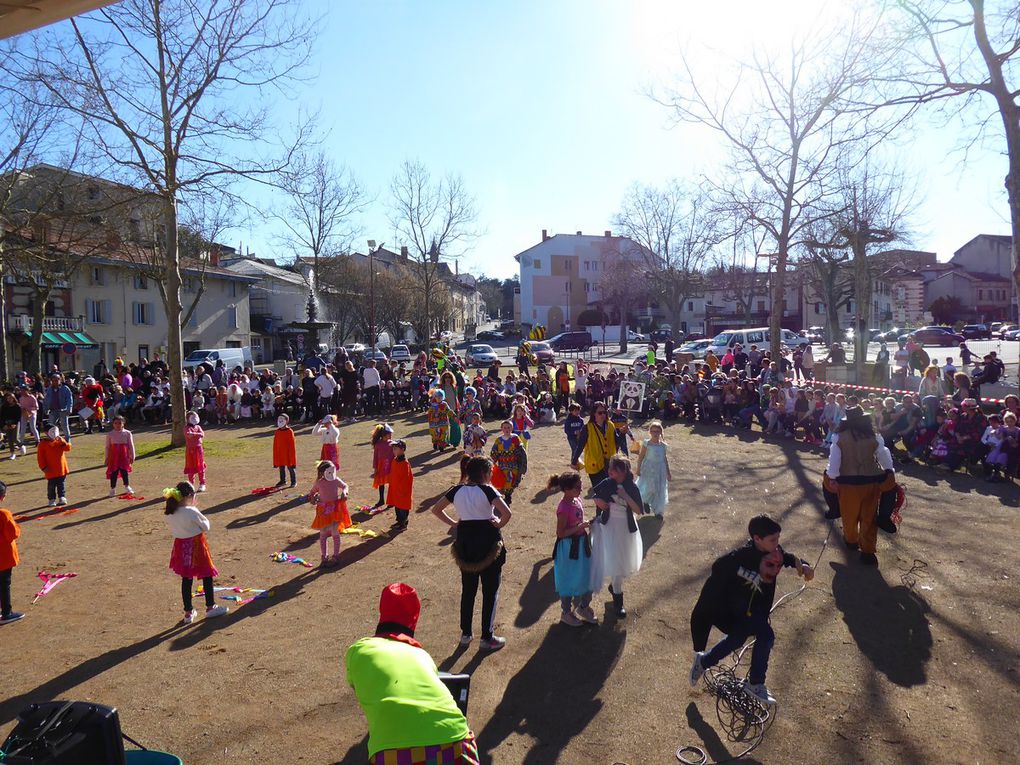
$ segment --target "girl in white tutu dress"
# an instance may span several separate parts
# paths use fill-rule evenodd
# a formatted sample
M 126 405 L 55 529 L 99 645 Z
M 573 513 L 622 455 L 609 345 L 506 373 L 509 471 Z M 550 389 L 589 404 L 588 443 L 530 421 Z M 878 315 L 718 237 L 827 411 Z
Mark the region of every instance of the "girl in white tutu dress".
M 594 487 L 597 517 L 592 526 L 592 550 L 591 573 L 592 592 L 600 592 L 605 579 L 610 579 L 609 591 L 612 596 L 618 618 L 627 617 L 623 602 L 623 580 L 640 569 L 644 553 L 642 539 L 638 529 L 635 516 L 643 513 L 641 495 L 634 481 L 629 458 L 616 456 L 609 461 L 608 477 Z

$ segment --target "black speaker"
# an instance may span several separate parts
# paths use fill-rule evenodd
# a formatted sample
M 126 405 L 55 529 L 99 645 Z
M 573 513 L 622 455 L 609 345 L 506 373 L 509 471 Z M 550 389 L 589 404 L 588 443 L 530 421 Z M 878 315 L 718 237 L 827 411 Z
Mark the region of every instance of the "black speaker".
M 439 672 L 439 678 L 450 691 L 459 709 L 466 717 L 468 704 L 470 680 L 470 675 L 466 674 L 454 674 L 443 672 Z
M 125 755 L 118 713 L 115 708 L 87 702 L 67 701 L 53 701 L 30 705 L 18 714 L 18 723 L 0 749 L 6 756 L 3 760 L 4 765 L 125 765 Z

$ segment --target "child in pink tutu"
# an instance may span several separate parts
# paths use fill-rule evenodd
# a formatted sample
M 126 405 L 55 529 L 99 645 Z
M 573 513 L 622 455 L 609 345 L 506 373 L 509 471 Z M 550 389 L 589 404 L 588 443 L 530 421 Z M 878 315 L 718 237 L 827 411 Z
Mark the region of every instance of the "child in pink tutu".
M 164 489 L 163 495 L 166 500 L 165 519 L 174 538 L 174 542 L 169 569 L 182 578 L 181 591 L 184 609 L 183 623 L 193 623 L 196 613 L 192 606 L 192 593 L 193 579 L 202 579 L 206 608 L 206 618 L 220 617 L 229 611 L 224 605 L 215 605 L 213 577 L 219 574 L 213 562 L 205 534 L 210 528 L 210 523 L 194 504 L 196 497 L 195 489 L 190 482 L 182 482 L 170 489 Z
M 132 472 L 132 465 L 135 459 L 135 451 L 132 433 L 124 428 L 125 420 L 122 416 L 116 416 L 112 422 L 112 430 L 106 434 L 105 457 L 106 475 L 110 482 L 109 496 L 116 496 L 117 477 L 122 479 L 124 490 L 127 494 L 133 494 L 133 490 L 129 484 L 128 474 Z
M 320 531 L 321 567 L 330 567 L 339 562 L 341 539 L 340 531 L 352 525 L 347 506 L 347 484 L 337 476 L 335 464 L 328 460 L 321 460 L 317 467 L 317 479 L 309 493 L 309 501 L 316 506 L 316 513 L 311 527 Z M 331 536 L 333 540 L 333 556 L 327 556 L 327 540 Z
M 197 412 L 191 411 L 187 413 L 187 424 L 185 428 L 186 449 L 184 474 L 194 486 L 196 474 L 198 478 L 197 492 L 206 492 L 205 472 L 206 466 L 202 442 L 204 437 L 204 432 L 200 424 L 200 419 Z
M 319 435 L 321 439 L 320 460 L 330 460 L 338 470 L 339 468 L 339 452 L 338 445 L 340 434 L 335 415 L 327 415 L 313 427 L 313 435 Z

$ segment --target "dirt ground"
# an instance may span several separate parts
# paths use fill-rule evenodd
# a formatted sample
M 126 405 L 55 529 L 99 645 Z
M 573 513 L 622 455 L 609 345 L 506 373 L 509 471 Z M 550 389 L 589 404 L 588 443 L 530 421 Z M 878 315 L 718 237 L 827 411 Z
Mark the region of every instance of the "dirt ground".
M 237 607 L 225 618 L 180 626 L 179 582 L 166 568 L 172 543 L 162 517 L 161 489 L 180 478 L 184 454 L 165 449 L 166 432 L 142 432 L 132 486 L 146 500 L 107 499 L 99 434 L 75 439 L 67 494 L 76 513 L 51 516 L 31 446 L 28 458 L 0 463 L 0 476 L 10 485 L 7 506 L 24 520 L 12 593 L 26 620 L 0 628 L 3 673 L 0 740 L 28 702 L 52 699 L 89 699 L 118 707 L 123 731 L 149 747 L 174 752 L 189 765 L 365 762 L 365 721 L 344 678 L 343 655 L 350 643 L 374 630 L 379 590 L 394 579 L 413 583 L 424 600 L 417 636 L 443 669 L 472 673 L 469 719 L 487 763 L 671 763 L 678 745 L 700 745 L 716 760 L 743 749 L 725 740 L 709 695 L 686 684 L 691 655 L 688 616 L 714 556 L 743 541 L 748 517 L 766 510 L 782 522 L 785 547 L 814 562 L 829 530 L 820 493 L 821 453 L 798 444 L 761 442 L 756 434 L 673 425 L 666 432 L 674 479 L 666 521 L 640 520 L 647 555 L 642 569 L 626 586 L 627 620 L 605 615 L 608 595 L 596 600 L 601 625 L 576 630 L 559 624 L 551 564 L 556 498 L 543 492 L 545 480 L 569 461 L 561 428 L 540 426 L 530 446 L 531 469 L 515 498 L 497 620 L 508 647 L 492 655 L 458 647 L 459 578 L 449 553 L 446 528 L 424 510 L 457 477 L 457 455 L 431 455 L 426 430 L 418 417 L 395 419 L 396 436 L 408 438 L 420 507 L 406 532 L 365 540 L 345 535 L 342 567 L 324 571 L 270 561 L 277 549 L 318 560 L 311 508 L 293 490 L 261 497 L 250 490 L 273 484 L 270 425 L 210 429 L 206 439 L 209 490 L 198 503 L 213 523 L 209 538 L 222 585 L 273 589 L 274 596 Z M 900 534 L 880 537 L 880 569 L 861 567 L 833 531 L 813 583 L 772 615 L 777 636 L 768 683 L 780 702 L 777 721 L 746 763 L 1001 763 L 1018 761 L 1013 727 L 1019 697 L 1018 488 L 916 467 L 903 475 L 909 498 Z M 342 427 L 341 474 L 352 486 L 352 505 L 371 502 L 369 422 Z M 308 489 L 318 447 L 305 427 L 299 431 L 299 489 Z M 39 570 L 79 573 L 31 607 Z M 387 531 L 393 519 L 385 513 L 362 522 L 364 528 Z M 779 594 L 797 589 L 801 581 L 787 569 L 779 579 Z

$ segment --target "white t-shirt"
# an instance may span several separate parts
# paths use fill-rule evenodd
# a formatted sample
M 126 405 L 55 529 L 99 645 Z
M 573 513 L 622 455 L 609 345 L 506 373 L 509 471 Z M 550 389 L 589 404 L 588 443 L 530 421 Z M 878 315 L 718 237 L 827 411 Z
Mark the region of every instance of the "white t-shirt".
M 180 506 L 172 515 L 163 515 L 174 538 L 188 539 L 210 530 L 210 522 L 195 506 Z
M 377 368 L 371 367 L 364 367 L 362 374 L 363 387 L 366 388 L 379 387 L 381 382 L 381 376 Z
M 493 510 L 492 503 L 499 495 L 493 487 L 486 485 L 458 485 L 451 488 L 445 495 L 446 499 L 452 503 L 457 513 L 459 520 L 469 521 L 480 520 L 495 520 L 496 516 Z
M 337 386 L 335 381 L 330 375 L 323 373 L 318 376 L 314 384 L 318 390 L 320 398 L 331 398 Z

